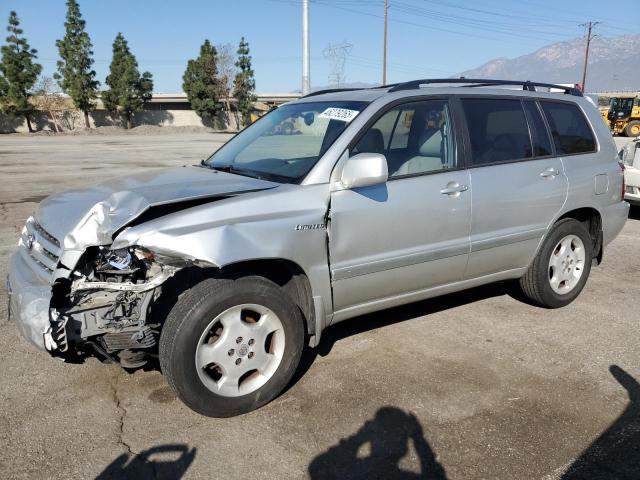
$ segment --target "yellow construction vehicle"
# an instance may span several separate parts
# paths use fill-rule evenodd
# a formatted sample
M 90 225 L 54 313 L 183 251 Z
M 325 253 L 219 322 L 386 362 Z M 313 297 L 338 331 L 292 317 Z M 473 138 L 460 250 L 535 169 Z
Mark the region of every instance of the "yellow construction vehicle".
M 640 135 L 640 93 L 631 93 L 627 95 L 621 95 L 610 98 L 609 107 L 606 113 L 606 120 L 611 130 L 614 135 L 625 135 L 631 137 L 636 137 Z

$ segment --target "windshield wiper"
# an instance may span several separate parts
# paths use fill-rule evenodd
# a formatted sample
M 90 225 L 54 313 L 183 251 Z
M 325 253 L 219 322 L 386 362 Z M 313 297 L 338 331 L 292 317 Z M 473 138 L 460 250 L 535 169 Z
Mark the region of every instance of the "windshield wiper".
M 223 165 L 207 164 L 203 163 L 203 166 L 216 170 L 248 177 L 253 178 L 270 181 L 274 181 L 284 183 L 289 183 L 295 179 L 285 175 L 280 175 L 268 172 L 265 172 L 247 169 L 241 169 L 229 164 L 227 165 Z

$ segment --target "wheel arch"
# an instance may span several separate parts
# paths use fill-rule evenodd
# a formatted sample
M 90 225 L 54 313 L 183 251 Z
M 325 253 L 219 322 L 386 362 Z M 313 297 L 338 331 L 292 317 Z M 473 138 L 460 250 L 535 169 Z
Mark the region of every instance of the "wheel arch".
M 594 259 L 600 264 L 602 260 L 603 252 L 603 242 L 602 217 L 600 213 L 596 208 L 590 207 L 583 207 L 571 210 L 564 213 L 556 219 L 553 225 L 566 218 L 571 218 L 581 222 L 590 234 L 593 244 Z
M 308 277 L 302 268 L 292 260 L 277 258 L 270 259 L 259 259 L 239 261 L 220 267 L 204 267 L 192 265 L 183 268 L 175 275 L 164 283 L 162 292 L 152 307 L 157 313 L 156 319 L 161 323 L 164 316 L 177 301 L 182 293 L 207 278 L 237 278 L 254 275 L 263 277 L 277 284 L 284 292 L 299 308 L 305 321 L 306 334 L 316 335 L 316 315 L 311 285 Z
M 237 278 L 250 275 L 257 275 L 268 279 L 277 284 L 301 310 L 306 326 L 306 333 L 310 335 L 316 335 L 315 312 L 311 284 L 305 271 L 296 263 L 291 260 L 282 258 L 244 260 L 226 265 L 218 270 L 217 276 Z

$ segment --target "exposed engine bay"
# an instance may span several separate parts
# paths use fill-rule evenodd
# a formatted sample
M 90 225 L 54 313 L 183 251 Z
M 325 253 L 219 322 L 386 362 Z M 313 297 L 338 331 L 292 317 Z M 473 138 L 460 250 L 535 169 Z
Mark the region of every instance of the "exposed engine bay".
M 91 247 L 85 252 L 69 279 L 61 279 L 54 286 L 50 312 L 51 330 L 45 334 L 45 346 L 49 351 L 67 358 L 81 353 L 97 353 L 99 357 L 118 362 L 125 367 L 134 368 L 144 365 L 148 355 L 156 347 L 159 336 L 160 323 L 151 319 L 151 306 L 161 293 L 163 283 L 180 269 L 180 265 L 171 264 L 173 259 L 159 258 L 153 253 L 137 247 L 111 250 L 107 247 Z

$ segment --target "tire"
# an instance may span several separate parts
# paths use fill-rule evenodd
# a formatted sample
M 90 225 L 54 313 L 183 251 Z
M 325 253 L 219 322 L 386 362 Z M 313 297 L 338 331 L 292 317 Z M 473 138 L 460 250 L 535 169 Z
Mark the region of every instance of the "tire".
M 640 121 L 636 120 L 629 122 L 625 128 L 625 135 L 628 137 L 635 137 L 639 135 L 640 135 Z
M 236 279 L 205 279 L 184 293 L 170 312 L 162 330 L 159 347 L 159 357 L 161 369 L 173 391 L 192 410 L 209 417 L 229 417 L 249 412 L 266 404 L 282 392 L 296 371 L 304 346 L 305 331 L 301 311 L 276 284 L 262 277 L 250 276 Z M 206 364 L 212 358 L 220 362 Z M 276 328 L 273 332 L 266 334 L 271 328 Z M 251 371 L 254 366 L 262 367 Z
M 580 294 L 589 276 L 593 258 L 593 244 L 590 234 L 582 223 L 574 219 L 569 218 L 558 221 L 552 228 L 529 268 L 519 282 L 521 291 L 531 303 L 544 308 L 558 308 L 568 305 Z M 579 262 L 574 259 L 584 256 L 580 267 Z M 569 244 L 569 249 L 562 250 L 561 242 L 566 248 Z M 574 262 L 566 260 L 570 255 Z M 558 281 L 564 278 L 569 280 Z M 564 269 L 565 262 L 568 267 Z

